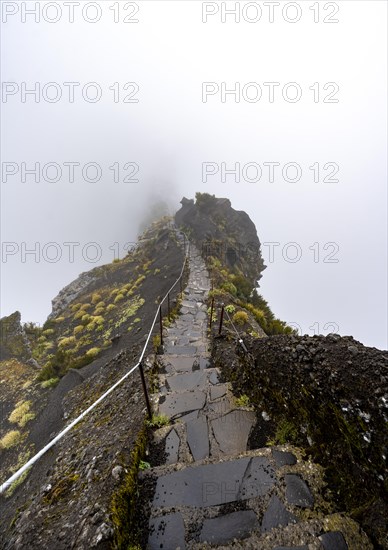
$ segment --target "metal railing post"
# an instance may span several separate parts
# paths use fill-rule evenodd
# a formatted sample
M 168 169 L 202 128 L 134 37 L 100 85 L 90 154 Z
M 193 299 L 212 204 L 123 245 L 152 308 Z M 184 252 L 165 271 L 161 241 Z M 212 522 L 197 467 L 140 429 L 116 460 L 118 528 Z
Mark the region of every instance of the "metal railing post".
M 168 320 L 170 320 L 170 294 L 169 292 L 167 297 L 168 307 Z
M 209 327 L 211 330 L 212 326 L 212 322 L 214 306 L 214 297 L 212 297 L 211 305 L 210 318 Z
M 224 304 L 222 304 L 221 314 L 220 318 L 219 329 L 218 334 L 221 335 L 223 322 L 224 314 Z
M 163 327 L 162 314 L 162 310 L 161 305 L 159 309 L 159 313 L 160 331 L 160 345 L 163 346 Z
M 150 420 L 152 417 L 152 412 L 149 400 L 144 373 L 142 361 L 139 365 L 139 367 L 141 378 L 143 389 L 144 394 L 146 402 L 147 410 L 149 418 Z

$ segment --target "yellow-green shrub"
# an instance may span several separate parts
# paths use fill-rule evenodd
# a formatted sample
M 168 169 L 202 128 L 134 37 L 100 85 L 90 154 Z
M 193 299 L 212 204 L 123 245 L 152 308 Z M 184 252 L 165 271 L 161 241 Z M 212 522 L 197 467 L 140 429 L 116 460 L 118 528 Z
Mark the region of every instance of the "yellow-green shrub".
M 86 356 L 89 357 L 95 357 L 100 353 L 101 349 L 97 347 L 95 347 L 90 349 L 86 352 Z
M 232 319 L 234 323 L 238 324 L 239 325 L 243 325 L 248 322 L 249 318 L 247 313 L 243 311 L 239 311 L 234 314 Z
M 113 304 L 109 304 L 106 309 L 107 312 L 109 312 L 116 308 L 117 307 Z
M 100 315 L 103 313 L 104 313 L 105 309 L 104 307 L 97 307 L 94 312 L 94 316 L 95 315 L 99 316 Z
M 32 414 L 32 418 L 35 416 L 33 413 L 29 413 L 31 406 L 31 401 L 21 401 L 16 404 L 15 408 L 12 412 L 9 417 L 9 422 L 18 424 L 21 428 L 31 419 L 31 417 L 27 418 L 28 416 Z
M 80 333 L 84 330 L 84 325 L 79 325 L 75 326 L 73 330 L 73 334 L 76 335 Z
M 101 299 L 101 295 L 97 293 L 94 293 L 91 300 L 92 304 L 97 304 Z
M 76 312 L 74 316 L 74 320 L 76 320 L 82 318 L 85 314 L 84 310 L 80 309 L 80 310 Z
M 69 346 L 74 343 L 75 343 L 75 337 L 73 336 L 69 336 L 71 337 L 66 337 L 61 339 L 58 344 L 58 347 L 61 348 Z
M 8 449 L 15 446 L 20 443 L 20 442 L 22 438 L 20 431 L 16 430 L 13 430 L 6 433 L 0 441 L 0 448 L 7 449 Z
M 117 294 L 117 295 L 114 300 L 114 303 L 118 303 L 120 301 L 124 299 L 124 295 L 121 293 Z

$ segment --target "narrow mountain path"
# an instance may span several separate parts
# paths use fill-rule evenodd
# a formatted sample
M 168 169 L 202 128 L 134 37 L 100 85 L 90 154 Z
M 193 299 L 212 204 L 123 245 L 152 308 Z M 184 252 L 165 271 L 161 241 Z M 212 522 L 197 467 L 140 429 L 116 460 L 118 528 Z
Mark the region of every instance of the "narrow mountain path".
M 346 550 L 350 548 L 371 548 L 366 538 L 357 534 L 352 521 L 322 512 L 324 501 L 319 492 L 321 475 L 319 467 L 302 459 L 301 451 L 282 447 L 269 447 L 247 451 L 248 436 L 255 424 L 256 414 L 247 407 L 238 407 L 228 384 L 220 382 L 220 371 L 211 367 L 207 329 L 206 299 L 210 288 L 208 272 L 197 249 L 191 245 L 189 282 L 185 290 L 180 317 L 166 331 L 164 346 L 165 354 L 158 359 L 164 364 L 159 379 L 160 387 L 156 414 L 169 416 L 171 423 L 156 432 L 157 442 L 165 442 L 166 463 L 142 473 L 157 479 L 149 522 L 148 548 L 170 550 L 217 548 L 243 548 L 281 550 L 292 548 L 302 550 Z

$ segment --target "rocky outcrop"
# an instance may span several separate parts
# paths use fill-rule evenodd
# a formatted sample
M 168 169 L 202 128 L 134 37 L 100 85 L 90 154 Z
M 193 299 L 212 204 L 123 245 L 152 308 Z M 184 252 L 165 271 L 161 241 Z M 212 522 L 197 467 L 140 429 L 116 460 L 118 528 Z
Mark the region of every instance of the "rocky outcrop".
M 388 376 L 388 353 L 364 346 L 352 338 L 333 334 L 326 336 L 274 336 L 270 338 L 253 339 L 247 335 L 243 339 L 250 353 L 244 355 L 239 347 L 235 349 L 228 339 L 214 339 L 213 358 L 228 380 L 232 380 L 236 391 L 247 395 L 260 413 L 275 422 L 277 427 L 275 438 L 278 442 L 287 441 L 301 446 L 316 460 L 325 467 L 326 481 L 335 498 L 339 511 L 345 510 L 361 523 L 378 548 L 387 548 L 388 544 L 385 518 L 388 517 L 385 456 L 387 456 Z
M 52 319 L 58 316 L 66 309 L 69 304 L 85 291 L 88 286 L 97 280 L 96 270 L 94 269 L 90 271 L 80 274 L 78 278 L 63 288 L 52 301 L 52 311 L 48 317 L 48 319 Z
M 31 348 L 26 334 L 21 323 L 21 315 L 19 311 L 17 311 L 6 317 L 0 318 L 0 328 L 1 342 L 0 359 L 1 361 L 13 358 L 29 364 L 36 365 L 31 356 Z
M 196 201 L 185 198 L 181 201 L 182 206 L 175 216 L 175 221 L 177 225 L 185 228 L 201 252 L 203 257 L 213 256 L 217 258 L 228 267 L 234 267 L 240 269 L 243 273 L 252 282 L 252 287 L 256 286 L 257 281 L 261 278 L 261 274 L 265 267 L 261 254 L 260 244 L 255 225 L 246 213 L 242 211 L 237 211 L 232 208 L 230 200 L 225 198 L 217 198 L 213 195 L 197 193 Z

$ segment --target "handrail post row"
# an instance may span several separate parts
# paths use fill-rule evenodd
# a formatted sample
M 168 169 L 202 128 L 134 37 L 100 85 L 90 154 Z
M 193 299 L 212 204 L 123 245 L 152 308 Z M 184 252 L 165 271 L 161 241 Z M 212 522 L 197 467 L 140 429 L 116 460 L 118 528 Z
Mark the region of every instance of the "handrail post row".
M 163 328 L 162 313 L 162 309 L 160 305 L 159 310 L 159 315 L 160 333 L 160 345 L 163 346 Z
M 221 335 L 223 322 L 224 314 L 224 304 L 222 304 L 222 306 L 220 318 L 219 329 L 218 334 Z
M 212 327 L 213 312 L 214 308 L 214 297 L 212 297 L 211 305 L 210 316 L 209 328 L 211 329 Z
M 152 412 L 151 408 L 147 389 L 146 384 L 142 362 L 140 362 L 139 367 L 141 378 L 143 389 L 144 394 L 146 402 L 147 410 L 149 418 L 150 420 L 152 417 Z

